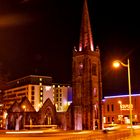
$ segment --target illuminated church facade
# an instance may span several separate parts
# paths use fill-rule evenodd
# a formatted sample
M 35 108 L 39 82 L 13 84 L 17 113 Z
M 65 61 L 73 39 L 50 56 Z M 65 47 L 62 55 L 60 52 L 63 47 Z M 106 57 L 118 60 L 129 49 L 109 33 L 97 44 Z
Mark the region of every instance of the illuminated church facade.
M 94 47 L 91 28 L 89 15 L 88 11 L 87 0 L 84 0 L 84 4 L 82 18 L 80 34 L 79 48 L 74 48 L 73 53 L 72 72 L 73 70 L 72 77 L 72 81 L 73 97 L 73 101 L 74 121 L 74 129 L 77 130 L 93 130 L 97 128 L 100 129 L 102 128 L 102 109 L 101 105 L 102 95 L 102 86 L 101 71 L 100 52 L 98 47 Z
M 57 110 L 56 104 L 53 103 L 49 97 L 43 103 L 41 107 L 37 111 L 26 96 L 22 98 L 21 102 L 15 102 L 7 111 L 7 117 L 5 122 L 5 126 L 9 129 L 16 129 L 16 130 L 31 126 L 32 124 L 32 127 L 37 125 L 39 126 L 44 125 L 47 127 L 54 125 L 58 126 L 60 128 L 67 130 L 73 129 L 74 130 L 89 130 L 102 129 L 102 87 L 101 70 L 100 53 L 99 48 L 94 46 L 92 35 L 90 22 L 87 3 L 87 0 L 84 0 L 83 12 L 82 17 L 79 46 L 78 48 L 75 47 L 73 51 L 72 64 L 72 102 L 69 107 L 65 111 L 61 112 Z M 41 97 L 43 96 L 41 93 Z M 25 107 L 27 108 L 22 108 Z

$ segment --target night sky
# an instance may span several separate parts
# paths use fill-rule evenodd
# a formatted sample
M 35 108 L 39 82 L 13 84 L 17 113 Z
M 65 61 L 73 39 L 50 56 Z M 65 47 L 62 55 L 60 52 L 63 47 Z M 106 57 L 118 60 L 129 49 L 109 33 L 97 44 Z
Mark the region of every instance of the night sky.
M 9 80 L 11 80 L 32 74 L 50 76 L 53 78 L 53 82 L 66 83 L 71 83 L 72 51 L 74 46 L 78 46 L 80 30 L 82 8 L 83 6 L 83 0 L 0 0 L 0 71 L 2 71 L 9 74 Z M 125 63 L 127 63 L 127 58 L 130 58 L 131 74 L 131 79 L 132 91 L 140 91 L 140 74 L 139 76 L 140 68 L 140 23 L 139 19 L 140 15 L 140 10 L 138 2 L 134 1 L 128 1 L 122 2 L 122 0 L 107 1 L 103 0 L 88 0 L 89 11 L 90 15 L 94 45 L 94 46 L 98 45 L 100 49 L 101 53 L 102 74 L 103 84 L 103 95 L 112 95 L 116 92 L 124 93 L 128 91 L 127 76 L 127 69 L 122 67 L 118 70 L 113 70 L 111 63 L 114 59 L 119 59 Z

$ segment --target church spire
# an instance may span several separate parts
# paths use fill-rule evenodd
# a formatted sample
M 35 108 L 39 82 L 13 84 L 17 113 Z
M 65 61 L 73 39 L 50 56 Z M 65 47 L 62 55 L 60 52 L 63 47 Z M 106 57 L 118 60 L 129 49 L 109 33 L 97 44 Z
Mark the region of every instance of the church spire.
M 82 20 L 80 34 L 79 50 L 80 51 L 84 51 L 82 50 L 87 49 L 93 51 L 94 51 L 94 47 L 92 37 L 91 27 L 90 22 L 88 8 L 87 4 L 87 0 L 84 0 L 83 12 L 82 16 Z

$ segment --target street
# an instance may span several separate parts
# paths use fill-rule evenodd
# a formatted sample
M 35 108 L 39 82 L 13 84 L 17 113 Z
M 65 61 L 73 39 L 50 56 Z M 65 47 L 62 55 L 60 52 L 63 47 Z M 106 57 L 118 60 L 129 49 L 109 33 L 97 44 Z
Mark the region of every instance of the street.
M 8 137 L 8 140 L 38 140 L 36 139 L 46 140 L 47 137 L 47 140 L 55 140 L 53 139 L 60 140 L 87 140 L 85 139 L 91 140 L 95 138 L 97 139 L 95 140 L 105 140 L 110 139 L 110 140 L 125 139 L 130 139 L 130 133 L 129 129 L 123 130 L 108 131 L 107 133 L 103 133 L 103 131 L 67 131 L 56 129 L 46 129 L 42 130 L 33 130 L 15 131 L 0 131 L 0 140 L 7 140 Z M 137 139 L 140 133 L 140 129 L 135 129 L 134 132 L 134 137 Z

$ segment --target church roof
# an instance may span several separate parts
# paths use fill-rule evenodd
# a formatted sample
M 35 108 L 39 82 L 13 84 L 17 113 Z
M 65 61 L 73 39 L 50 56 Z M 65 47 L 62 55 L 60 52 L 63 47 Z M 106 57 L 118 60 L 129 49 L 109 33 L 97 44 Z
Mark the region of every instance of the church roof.
M 84 4 L 83 9 L 82 19 L 80 33 L 80 38 L 79 47 L 79 51 L 82 51 L 86 49 L 93 51 L 94 51 L 94 47 L 92 37 L 92 35 L 90 21 L 88 9 L 87 0 L 84 0 Z

